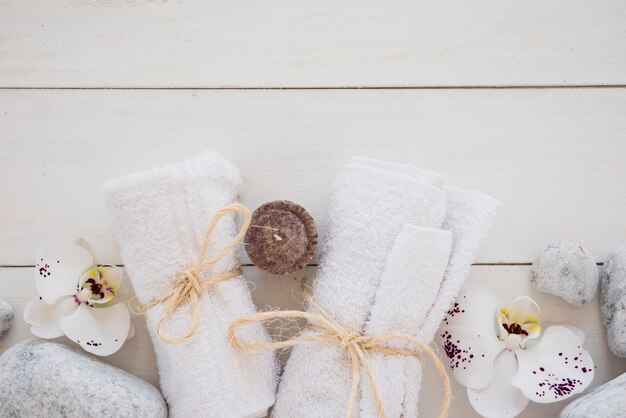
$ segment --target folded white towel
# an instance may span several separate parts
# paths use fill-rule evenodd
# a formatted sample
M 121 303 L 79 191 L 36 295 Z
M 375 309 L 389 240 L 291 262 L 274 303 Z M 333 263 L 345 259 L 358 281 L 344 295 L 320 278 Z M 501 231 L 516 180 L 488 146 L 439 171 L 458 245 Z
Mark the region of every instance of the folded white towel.
M 378 294 L 385 294 L 385 288 L 392 287 L 396 290 L 397 300 L 392 297 L 376 296 L 368 329 L 374 329 L 380 325 L 381 317 L 389 319 L 395 315 L 400 323 L 411 324 L 410 328 L 402 330 L 426 343 L 431 342 L 434 334 L 462 286 L 466 275 L 476 255 L 480 244 L 493 224 L 499 202 L 480 192 L 444 187 L 447 197 L 447 208 L 443 228 L 452 233 L 452 251 L 444 277 L 431 276 L 441 285 L 434 297 L 432 291 L 437 288 L 434 282 L 431 287 L 424 287 L 423 279 L 414 274 L 414 286 L 407 280 L 398 280 L 392 285 L 386 286 L 387 280 L 383 279 Z M 393 360 L 384 360 L 392 357 L 374 354 L 371 367 L 377 371 L 377 381 L 380 395 L 384 402 L 386 415 L 390 417 L 416 417 L 421 383 L 422 364 L 414 358 L 393 356 Z M 428 182 L 437 187 L 443 187 L 443 178 L 434 173 L 401 164 L 387 163 L 369 159 L 360 158 L 359 163 Z M 366 381 L 362 381 L 361 417 L 376 417 L 373 400 Z M 423 257 L 433 257 L 430 252 L 422 254 L 416 252 L 412 258 L 417 261 Z M 403 300 L 412 302 L 403 304 Z M 404 366 L 404 373 L 399 372 Z M 418 269 L 419 261 L 414 267 Z M 395 277 L 402 277 L 401 273 Z
M 414 335 L 427 344 L 431 342 L 437 329 L 460 290 L 471 265 L 477 253 L 480 244 L 493 224 L 499 203 L 494 199 L 482 193 L 450 188 L 445 188 L 448 198 L 448 208 L 443 228 L 451 231 L 453 236 L 451 256 L 442 284 L 438 293 L 423 319 L 414 323 Z M 392 408 L 399 404 L 402 409 L 390 411 L 386 416 L 393 417 L 414 418 L 418 416 L 418 400 L 421 387 L 422 363 L 406 357 L 404 361 L 406 367 L 404 377 L 397 375 L 390 379 L 383 380 L 382 387 L 389 380 L 393 380 L 398 385 L 404 384 L 405 390 L 400 392 L 404 397 L 389 402 Z M 407 311 L 418 307 L 423 300 L 419 298 L 419 303 L 406 306 Z M 440 382 L 429 382 L 429 384 L 437 384 Z
M 421 227 L 440 228 L 445 214 L 445 193 L 440 189 L 403 173 L 394 173 L 384 169 L 384 163 L 377 168 L 365 165 L 362 159 L 355 159 L 339 176 L 334 184 L 330 202 L 329 221 L 327 226 L 316 279 L 313 285 L 313 296 L 317 302 L 342 324 L 358 332 L 362 332 L 371 312 L 371 308 L 387 259 L 397 235 L 407 223 Z M 293 350 L 282 377 L 276 404 L 272 415 L 279 418 L 338 417 L 344 415 L 348 402 L 352 373 L 347 355 L 339 348 L 327 343 L 298 344 Z M 427 178 L 433 177 L 424 171 L 423 175 Z
M 115 233 L 120 243 L 121 253 L 139 301 L 145 303 L 171 290 L 175 279 L 189 262 L 197 258 L 209 221 L 220 208 L 235 201 L 242 183 L 238 169 L 217 153 L 207 151 L 199 157 L 146 172 L 134 174 L 110 181 L 105 185 L 105 200 L 113 219 Z M 236 318 L 256 312 L 244 278 L 239 276 L 207 287 L 200 298 L 198 329 L 192 338 L 180 344 L 163 343 L 155 332 L 164 305 L 157 305 L 147 311 L 147 322 L 157 357 L 162 391 L 168 403 L 172 417 L 218 417 L 249 418 L 263 416 L 274 402 L 276 383 L 276 365 L 273 351 L 250 353 L 231 348 L 227 336 L 228 325 Z M 218 224 L 212 236 L 209 256 L 224 248 L 237 232 L 234 218 L 226 215 Z M 176 337 L 188 330 L 191 319 L 191 309 L 181 308 L 175 312 L 168 323 L 167 334 Z M 211 268 L 204 278 L 236 268 L 240 263 L 238 254 L 230 253 Z M 246 340 L 257 341 L 268 339 L 265 329 L 259 324 L 241 328 L 241 337 Z
M 500 202 L 492 197 L 480 192 L 456 188 L 446 187 L 447 203 L 447 210 L 443 225 L 443 229 L 451 231 L 453 236 L 451 256 L 440 290 L 429 312 L 427 319 L 420 327 L 420 338 L 431 340 L 448 310 L 462 288 L 466 276 L 478 252 L 480 245 L 495 222 L 497 212 Z
M 366 334 L 375 337 L 395 332 L 417 337 L 416 324 L 422 322 L 438 293 L 448 264 L 452 239 L 452 232 L 439 229 L 418 228 L 411 225 L 406 225 L 397 237 L 393 249 L 388 258 L 372 310 L 371 317 L 366 326 Z M 403 411 L 405 377 L 407 362 L 419 363 L 418 359 L 404 356 L 394 356 L 373 352 L 369 362 L 387 417 L 400 417 Z M 360 404 L 362 417 L 377 417 L 377 412 L 369 381 L 363 370 L 360 385 L 362 396 Z M 393 341 L 387 344 L 392 347 L 415 348 L 405 342 Z
M 357 165 L 405 176 L 430 185 L 440 189 L 444 187 L 445 177 L 441 174 L 420 168 L 411 165 L 392 162 L 383 161 L 370 158 L 357 156 L 352 158 L 349 165 Z

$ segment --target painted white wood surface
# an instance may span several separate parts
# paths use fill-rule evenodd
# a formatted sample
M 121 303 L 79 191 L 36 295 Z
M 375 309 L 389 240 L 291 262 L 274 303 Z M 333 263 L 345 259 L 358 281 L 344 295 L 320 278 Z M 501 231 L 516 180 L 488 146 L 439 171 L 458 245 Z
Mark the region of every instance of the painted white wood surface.
M 626 89 L 543 89 L 535 90 L 435 90 L 182 91 L 0 90 L 0 136 L 2 143 L 0 155 L 0 265 L 31 265 L 39 249 L 48 241 L 82 236 L 90 242 L 101 263 L 121 263 L 101 196 L 103 182 L 113 177 L 193 156 L 207 148 L 215 148 L 240 167 L 245 183 L 241 199 L 253 209 L 265 201 L 285 198 L 301 204 L 312 213 L 323 233 L 331 181 L 353 154 L 411 163 L 446 174 L 448 185 L 478 189 L 503 201 L 496 227 L 481 249 L 478 263 L 531 263 L 541 248 L 556 239 L 569 239 L 585 245 L 600 263 L 611 249 L 625 242 L 626 223 Z
M 469 280 L 483 283 L 493 290 L 505 303 L 519 296 L 530 294 L 542 308 L 541 320 L 567 323 L 580 327 L 586 334 L 585 346 L 593 356 L 596 368 L 593 386 L 601 384 L 626 371 L 626 362 L 613 356 L 608 349 L 601 323 L 597 297 L 581 308 L 574 307 L 555 297 L 532 290 L 529 283 L 530 266 L 473 266 Z M 6 337 L 0 340 L 0 353 L 19 341 L 33 337 L 22 319 L 23 308 L 28 300 L 36 294 L 33 282 L 33 268 L 0 268 L 1 297 L 9 301 L 16 309 L 16 318 L 12 329 Z M 263 273 L 255 267 L 244 267 L 246 277 L 252 282 L 253 298 L 259 307 L 273 306 L 283 309 L 297 309 L 301 306 L 292 296 L 302 275 L 313 276 L 315 267 L 309 267 L 298 274 L 280 278 Z M 137 329 L 135 338 L 127 342 L 120 351 L 105 360 L 147 380 L 158 387 L 158 377 L 152 345 L 142 317 L 134 316 L 133 322 Z M 441 383 L 432 364 L 426 362 L 424 380 L 421 398 L 421 417 L 436 417 L 441 401 Z M 450 418 L 465 418 L 478 417 L 471 409 L 464 388 L 453 382 L 453 401 Z M 567 402 L 546 405 L 531 404 L 520 417 L 555 417 Z M 120 296 L 126 301 L 133 295 L 129 280 L 125 280 Z M 71 341 L 60 337 L 57 341 L 71 345 Z
M 241 168 L 245 183 L 241 200 L 253 208 L 271 199 L 287 198 L 303 205 L 312 213 L 323 233 L 331 181 L 353 154 L 416 164 L 445 174 L 449 184 L 483 191 L 503 200 L 498 223 L 482 247 L 477 262 L 499 264 L 472 267 L 471 279 L 485 283 L 506 300 L 529 292 L 543 307 L 543 320 L 570 322 L 587 332 L 587 346 L 597 363 L 595 386 L 626 371 L 626 361 L 609 353 L 599 318 L 597 298 L 581 309 L 528 288 L 529 267 L 505 264 L 531 262 L 542 247 L 555 239 L 570 239 L 584 244 L 601 263 L 610 250 L 626 241 L 626 88 L 596 89 L 438 89 L 442 87 L 626 85 L 626 3 L 620 0 L 569 0 L 509 2 L 482 0 L 475 2 L 323 0 L 313 2 L 182 0 L 0 0 L 0 295 L 17 307 L 14 327 L 0 343 L 0 352 L 31 335 L 21 318 L 23 307 L 34 294 L 31 266 L 38 250 L 50 240 L 85 237 L 102 263 L 120 263 L 118 248 L 103 209 L 101 190 L 105 179 L 189 157 L 214 147 Z M 108 361 L 158 385 L 154 353 L 142 318 L 136 317 L 137 336 Z M 299 308 L 291 293 L 297 277 L 276 278 L 246 266 L 257 305 Z M 422 417 L 434 416 L 440 404 L 440 383 L 428 363 L 422 397 Z M 475 418 L 463 389 L 455 384 L 451 418 Z M 244 90 L 251 87 L 390 87 L 378 90 Z M 529 405 L 522 417 L 555 417 L 564 405 Z M 232 88 L 228 90 L 175 90 L 171 88 Z M 400 90 L 396 87 L 434 87 L 430 90 Z M 127 280 L 123 292 L 127 300 L 133 293 Z M 314 266 L 301 272 L 312 277 Z
M 224 87 L 432 86 L 626 84 L 626 3 L 620 0 L 533 0 L 517 2 L 493 0 L 450 2 L 430 0 L 400 0 L 389 2 L 374 0 L 262 1 L 172 0 L 1 0 L 0 5 L 0 86 L 53 87 Z

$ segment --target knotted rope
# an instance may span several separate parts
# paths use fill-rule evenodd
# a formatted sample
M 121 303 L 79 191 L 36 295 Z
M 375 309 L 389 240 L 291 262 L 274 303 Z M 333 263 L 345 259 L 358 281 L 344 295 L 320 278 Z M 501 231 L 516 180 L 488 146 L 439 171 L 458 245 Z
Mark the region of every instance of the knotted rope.
M 373 374 L 369 365 L 368 354 L 373 351 L 389 355 L 400 355 L 420 358 L 420 352 L 426 353 L 433 361 L 443 382 L 444 390 L 444 400 L 439 417 L 443 418 L 447 417 L 450 405 L 451 395 L 449 379 L 443 364 L 439 358 L 430 347 L 417 338 L 401 333 L 390 333 L 375 337 L 368 336 L 352 331 L 338 322 L 325 310 L 321 306 L 305 295 L 308 301 L 316 307 L 316 313 L 293 310 L 262 312 L 251 314 L 233 321 L 229 327 L 229 338 L 232 345 L 240 349 L 254 350 L 277 349 L 292 347 L 300 343 L 324 341 L 338 346 L 348 354 L 352 368 L 352 382 L 346 417 L 351 418 L 357 397 L 362 366 L 370 384 L 378 416 L 384 418 L 385 414 L 383 404 L 378 391 Z M 236 329 L 250 323 L 270 321 L 278 319 L 307 319 L 309 328 L 318 333 L 314 335 L 301 335 L 282 341 L 277 341 L 250 343 L 239 340 L 236 334 Z M 396 348 L 382 345 L 392 340 L 403 341 L 418 347 L 420 351 L 403 348 Z
M 186 268 L 179 274 L 175 281 L 174 289 L 169 292 L 146 303 L 138 305 L 135 310 L 140 313 L 144 313 L 149 309 L 157 305 L 165 303 L 166 305 L 161 313 L 157 328 L 157 333 L 163 342 L 175 344 L 181 343 L 192 337 L 197 330 L 199 313 L 199 300 L 204 289 L 216 283 L 234 278 L 242 273 L 240 268 L 235 269 L 212 276 L 206 279 L 201 278 L 202 273 L 215 264 L 234 248 L 243 238 L 251 222 L 251 213 L 247 207 L 239 203 L 233 203 L 222 208 L 214 215 L 209 224 L 197 259 L 187 264 Z M 240 213 L 243 219 L 243 225 L 231 242 L 209 259 L 205 259 L 208 251 L 212 234 L 217 224 L 222 217 L 231 212 Z M 181 336 L 176 338 L 166 335 L 163 328 L 175 311 L 185 305 L 191 306 L 191 322 L 187 331 Z

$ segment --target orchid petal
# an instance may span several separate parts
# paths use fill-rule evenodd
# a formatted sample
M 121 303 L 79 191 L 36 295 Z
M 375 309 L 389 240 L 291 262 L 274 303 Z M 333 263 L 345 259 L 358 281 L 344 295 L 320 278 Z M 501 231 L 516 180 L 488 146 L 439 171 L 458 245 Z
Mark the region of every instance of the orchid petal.
M 533 323 L 526 323 L 521 326 L 522 330 L 523 330 L 528 334 L 522 341 L 522 347 L 524 347 L 524 345 L 525 341 L 539 337 L 539 336 L 541 332 L 541 327 L 539 324 Z
M 117 266 L 109 265 L 104 265 L 97 268 L 98 271 L 102 280 L 105 281 L 108 286 L 111 290 L 116 291 L 119 289 L 123 275 L 123 270 Z
M 519 363 L 518 371 L 511 383 L 522 391 L 530 400 L 540 403 L 549 403 L 563 400 L 583 391 L 592 381 L 594 373 L 593 362 L 588 352 L 582 348 L 581 338 L 565 326 L 552 326 L 546 329 L 542 337 L 534 347 L 516 352 Z
M 577 327 L 571 325 L 565 324 L 561 325 L 564 326 L 574 333 L 579 339 L 581 343 L 585 342 L 586 335 L 585 335 L 584 331 Z
M 449 364 L 453 375 L 461 385 L 477 389 L 483 389 L 489 384 L 493 376 L 493 367 L 496 356 L 504 349 L 504 345 L 496 336 L 494 317 L 498 306 L 497 301 L 493 295 L 489 293 L 472 291 L 464 291 L 457 299 L 445 318 L 443 322 L 440 335 L 442 344 L 449 359 Z
M 505 326 L 509 321 L 509 320 L 505 314 L 500 310 L 498 313 L 497 317 L 498 329 L 498 336 L 500 340 L 504 341 L 508 338 L 509 334 L 509 333 Z
M 126 339 L 129 340 L 135 337 L 136 331 L 135 327 L 131 321 L 130 323 L 128 335 Z
M 59 322 L 60 317 L 69 315 L 75 311 L 78 307 L 72 296 L 66 296 L 58 299 L 55 304 L 49 305 L 41 299 L 37 297 L 28 302 L 24 310 L 24 318 L 25 322 L 31 325 L 31 331 L 35 336 L 46 339 L 60 337 L 64 334 Z
M 94 308 L 82 303 L 73 315 L 62 317 L 60 320 L 61 327 L 67 337 L 81 345 L 83 349 L 91 353 L 102 356 L 107 356 L 118 351 L 126 340 L 130 330 L 130 315 L 127 306 L 119 303 L 114 305 L 102 308 Z
M 518 324 L 533 323 L 537 323 L 540 310 L 536 302 L 528 296 L 523 296 L 516 299 L 509 305 L 501 308 L 501 312 L 505 314 L 508 318 L 511 321 Z
M 528 400 L 518 388 L 512 386 L 510 383 L 512 377 L 517 371 L 517 361 L 513 352 L 506 349 L 499 354 L 495 361 L 493 379 L 487 387 L 481 390 L 467 389 L 468 397 L 473 408 L 483 417 L 488 418 L 514 417 L 521 413 L 528 404 Z
M 92 266 L 94 262 L 92 255 L 85 249 L 77 245 L 70 243 L 65 243 L 50 247 L 42 252 L 39 257 L 36 266 L 35 284 L 38 292 L 45 303 L 54 304 L 60 296 L 74 295 L 77 285 L 82 274 Z

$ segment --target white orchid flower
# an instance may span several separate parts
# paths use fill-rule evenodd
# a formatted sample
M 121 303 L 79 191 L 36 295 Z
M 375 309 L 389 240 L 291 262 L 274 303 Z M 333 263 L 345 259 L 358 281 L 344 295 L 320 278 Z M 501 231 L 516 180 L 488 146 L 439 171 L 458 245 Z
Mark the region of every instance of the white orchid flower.
M 510 305 L 501 307 L 493 295 L 481 289 L 469 289 L 465 288 L 444 320 L 441 329 L 441 343 L 448 357 L 453 376 L 461 385 L 466 386 L 469 399 L 473 408 L 484 417 L 514 417 L 522 412 L 530 400 L 540 403 L 549 403 L 564 400 L 582 391 L 591 383 L 594 373 L 593 362 L 588 352 L 582 348 L 584 336 L 580 330 L 558 325 L 548 327 L 543 333 L 538 322 L 539 307 L 530 297 L 526 296 L 515 299 Z
M 95 266 L 94 258 L 86 249 L 71 243 L 65 243 L 48 248 L 40 255 L 36 265 L 35 284 L 39 295 L 27 304 L 24 311 L 24 320 L 31 325 L 31 332 L 41 338 L 56 338 L 64 335 L 77 343 L 85 350 L 96 355 L 107 356 L 117 352 L 126 340 L 134 335 L 134 329 L 131 324 L 129 311 L 125 303 L 109 304 L 115 297 L 123 275 L 122 270 L 115 266 Z

